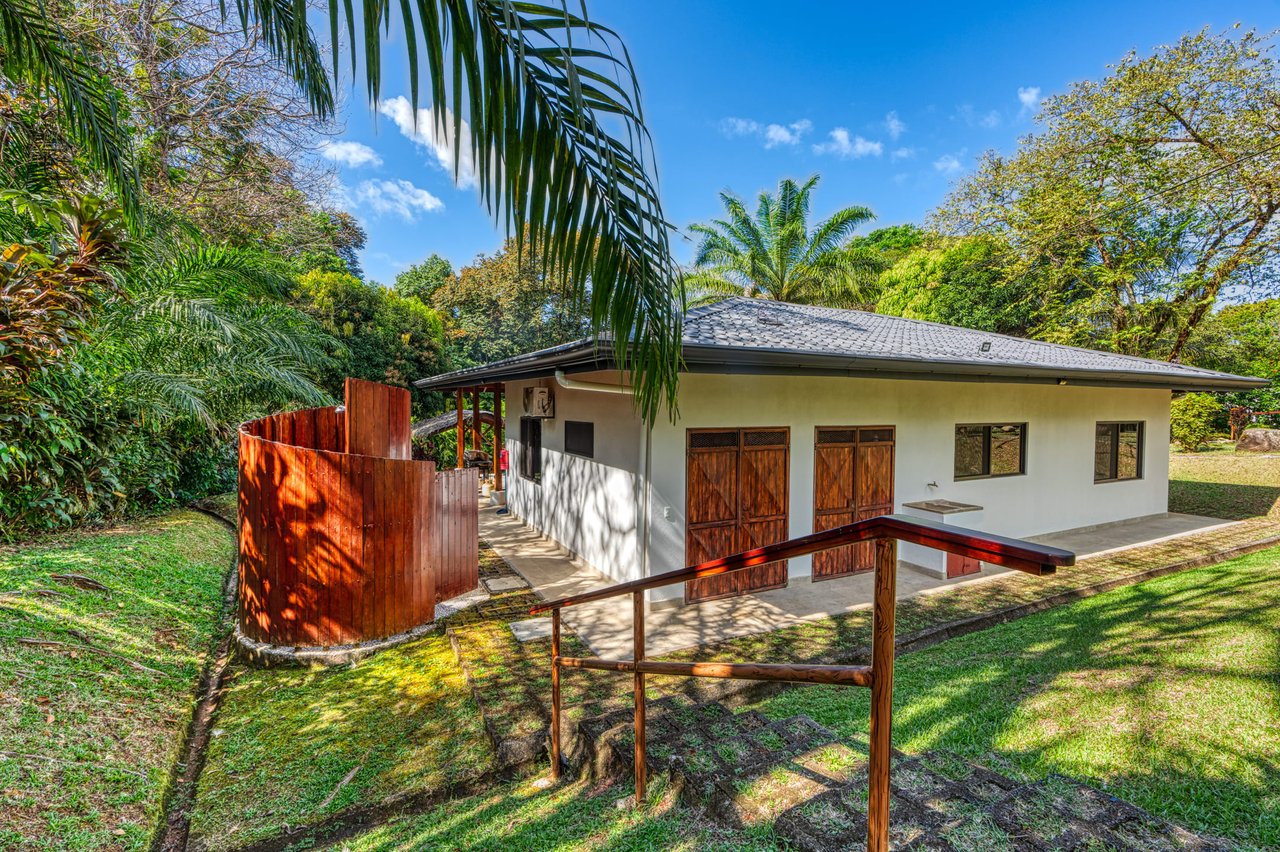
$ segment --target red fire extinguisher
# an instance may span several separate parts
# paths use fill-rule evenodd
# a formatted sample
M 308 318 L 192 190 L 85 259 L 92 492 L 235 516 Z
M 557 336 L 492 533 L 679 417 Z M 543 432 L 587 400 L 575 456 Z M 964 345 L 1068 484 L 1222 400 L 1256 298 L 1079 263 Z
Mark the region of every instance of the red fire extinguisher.
M 499 457 L 499 468 L 504 472 L 508 471 L 509 467 L 509 462 L 508 451 L 505 447 L 500 450 Z

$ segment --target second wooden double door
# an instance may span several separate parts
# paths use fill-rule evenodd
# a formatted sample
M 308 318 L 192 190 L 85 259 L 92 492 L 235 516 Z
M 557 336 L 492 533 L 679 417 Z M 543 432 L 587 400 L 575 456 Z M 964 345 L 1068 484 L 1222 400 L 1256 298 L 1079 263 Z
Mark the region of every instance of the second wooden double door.
M 893 512 L 894 502 L 893 490 L 895 437 L 894 427 L 818 427 L 815 436 L 814 485 L 815 533 Z M 822 580 L 868 571 L 874 569 L 874 543 L 866 542 L 813 555 L 813 580 Z

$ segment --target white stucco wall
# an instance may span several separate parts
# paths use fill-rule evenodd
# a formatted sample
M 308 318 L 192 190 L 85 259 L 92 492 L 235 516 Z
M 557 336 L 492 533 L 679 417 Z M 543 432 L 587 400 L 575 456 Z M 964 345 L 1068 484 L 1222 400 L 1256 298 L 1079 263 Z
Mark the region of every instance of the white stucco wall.
M 644 431 L 629 396 L 561 388 L 552 379 L 539 382 L 508 383 L 507 436 L 510 465 L 506 484 L 508 505 L 513 514 L 618 582 L 641 577 L 640 519 L 643 496 L 639 473 L 643 468 Z M 542 445 L 543 464 L 541 484 L 528 481 L 520 477 L 520 425 L 524 388 L 532 385 L 550 387 L 555 398 L 555 418 L 543 420 Z M 594 459 L 564 453 L 564 424 L 567 419 L 594 423 Z M 617 373 L 574 375 L 576 380 L 618 383 Z
M 1165 512 L 1167 508 L 1169 391 L 971 382 L 943 382 L 814 377 L 687 374 L 681 378 L 679 422 L 672 424 L 662 416 L 651 432 L 648 574 L 684 567 L 685 430 L 690 428 L 787 426 L 791 428 L 789 532 L 793 538 L 813 531 L 813 433 L 817 426 L 895 426 L 895 510 L 906 502 L 942 498 L 984 506 L 984 511 L 954 517 L 955 523 L 998 534 L 1024 537 Z M 629 397 L 561 388 L 549 381 L 508 384 L 508 504 L 515 515 L 617 581 L 639 578 L 643 573 L 646 434 Z M 957 423 L 1027 422 L 1026 475 L 961 481 L 954 478 L 954 428 Z M 1095 422 L 1134 419 L 1145 423 L 1144 472 L 1141 480 L 1096 484 L 1092 481 Z M 540 485 L 519 476 L 519 424 L 524 388 L 532 383 L 554 388 L 556 418 L 543 421 L 543 477 Z M 595 459 L 564 454 L 564 422 L 569 419 L 595 423 Z M 809 557 L 789 561 L 792 578 L 808 577 L 812 569 Z M 616 373 L 574 376 L 581 380 L 617 382 Z M 681 597 L 682 589 L 673 587 L 654 593 L 655 599 Z
M 686 428 L 791 426 L 789 527 L 791 538 L 813 531 L 813 446 L 816 426 L 889 425 L 896 427 L 895 505 L 937 497 L 984 506 L 983 512 L 958 516 L 956 523 L 998 534 L 1022 537 L 1167 512 L 1169 391 L 1071 386 L 806 377 L 691 374 L 681 377 L 679 423 L 658 422 L 652 434 L 650 573 L 676 569 L 684 564 L 685 432 Z M 954 475 L 954 428 L 957 423 L 1027 422 L 1026 475 L 956 482 Z M 1095 422 L 1113 420 L 1145 421 L 1144 475 L 1141 480 L 1100 484 L 1093 483 Z M 808 557 L 789 561 L 791 577 L 809 576 L 812 564 Z M 672 586 L 657 597 L 680 597 L 681 590 Z

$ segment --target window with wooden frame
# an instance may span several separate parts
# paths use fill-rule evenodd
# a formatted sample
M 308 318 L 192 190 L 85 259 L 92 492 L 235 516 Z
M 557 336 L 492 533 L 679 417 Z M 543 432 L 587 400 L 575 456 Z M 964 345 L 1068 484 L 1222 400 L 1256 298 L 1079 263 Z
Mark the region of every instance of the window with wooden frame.
M 1002 424 L 959 424 L 955 428 L 954 478 L 958 480 L 999 477 L 1025 474 L 1026 423 L 1006 423 Z
M 519 470 L 521 477 L 530 481 L 540 483 L 542 470 L 542 420 L 537 418 L 523 417 L 520 422 L 520 451 Z
M 1143 443 L 1144 423 L 1139 421 L 1124 422 L 1100 422 L 1096 424 L 1095 438 L 1094 483 L 1114 482 L 1141 479 L 1143 474 Z
M 565 421 L 564 448 L 566 453 L 576 455 L 590 459 L 594 457 L 594 426 L 593 422 L 571 421 Z

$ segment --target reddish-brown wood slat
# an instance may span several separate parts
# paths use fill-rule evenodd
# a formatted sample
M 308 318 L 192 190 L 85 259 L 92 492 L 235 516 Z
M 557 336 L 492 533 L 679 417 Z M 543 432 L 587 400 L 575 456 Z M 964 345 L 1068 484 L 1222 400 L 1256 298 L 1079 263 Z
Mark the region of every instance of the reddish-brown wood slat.
M 893 513 L 894 427 L 843 427 L 818 427 L 816 431 L 814 471 L 815 506 L 814 531 L 821 531 Z M 813 558 L 813 580 L 828 579 L 871 571 L 874 566 L 874 546 L 870 543 L 862 543 L 815 554 Z
M 351 420 L 331 408 L 285 413 L 245 424 L 240 433 L 240 549 L 238 617 L 242 631 L 252 639 L 273 643 L 325 646 L 383 638 L 431 621 L 437 601 L 469 591 L 478 585 L 478 470 L 437 472 L 433 463 L 409 459 L 409 396 L 403 390 L 365 383 L 355 391 L 375 400 L 382 425 L 363 423 L 360 415 Z M 402 457 L 345 453 L 348 421 L 357 444 L 383 443 L 385 451 Z

